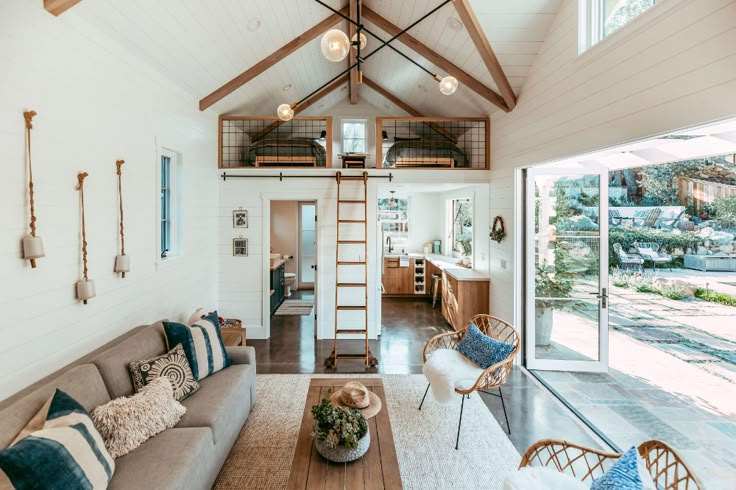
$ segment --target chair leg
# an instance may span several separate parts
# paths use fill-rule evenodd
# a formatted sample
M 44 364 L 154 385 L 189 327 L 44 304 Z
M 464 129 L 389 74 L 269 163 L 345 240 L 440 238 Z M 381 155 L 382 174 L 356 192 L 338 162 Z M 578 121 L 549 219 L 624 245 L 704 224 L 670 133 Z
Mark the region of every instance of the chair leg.
M 500 385 L 499 387 L 499 393 L 506 422 L 508 434 L 510 435 L 511 434 L 509 421 L 508 420 L 507 414 L 503 397 Z
M 458 427 L 458 429 L 456 441 L 456 445 L 455 449 L 458 450 L 459 444 L 459 439 L 461 427 L 463 410 L 464 409 L 464 405 L 465 395 L 461 396 L 461 409 Z
M 430 387 L 430 386 L 429 382 L 428 385 L 426 389 L 423 397 L 420 404 L 419 409 L 420 411 L 427 395 L 428 391 Z

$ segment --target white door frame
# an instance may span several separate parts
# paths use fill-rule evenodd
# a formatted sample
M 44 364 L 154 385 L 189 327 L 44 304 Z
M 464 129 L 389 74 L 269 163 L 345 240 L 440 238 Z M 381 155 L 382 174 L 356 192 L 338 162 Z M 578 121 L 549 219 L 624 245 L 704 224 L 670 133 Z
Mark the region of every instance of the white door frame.
M 562 371 L 597 372 L 607 372 L 609 359 L 608 344 L 608 306 L 603 307 L 604 302 L 608 302 L 607 298 L 599 299 L 599 329 L 598 335 L 599 343 L 599 359 L 594 361 L 543 359 L 536 359 L 535 340 L 535 293 L 534 289 L 535 279 L 535 219 L 528 219 L 530 211 L 535 209 L 534 177 L 538 175 L 584 175 L 599 174 L 599 196 L 599 298 L 603 293 L 603 289 L 608 290 L 608 168 L 591 165 L 587 168 L 573 169 L 534 167 L 527 169 L 525 188 L 525 239 L 522 245 L 525 252 L 525 330 L 524 328 L 526 366 L 530 369 Z
M 302 272 L 301 268 L 302 256 L 302 246 L 303 242 L 302 237 L 303 230 L 302 215 L 302 207 L 306 205 L 315 207 L 315 237 L 314 260 L 314 265 L 318 266 L 318 253 L 316 241 L 317 220 L 318 218 L 315 199 L 310 201 L 297 201 L 298 225 L 298 236 L 296 265 L 297 275 L 296 279 L 297 281 L 296 287 L 301 288 L 307 285 L 313 289 L 316 289 L 316 274 L 318 270 L 317 266 L 314 273 L 315 281 L 306 283 L 302 281 Z

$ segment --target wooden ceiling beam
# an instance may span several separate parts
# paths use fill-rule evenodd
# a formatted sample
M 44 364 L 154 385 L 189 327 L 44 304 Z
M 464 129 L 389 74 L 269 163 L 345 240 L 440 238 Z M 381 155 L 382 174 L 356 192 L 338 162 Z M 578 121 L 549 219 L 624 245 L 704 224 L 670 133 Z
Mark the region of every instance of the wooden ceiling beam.
M 358 85 L 357 80 L 358 72 L 357 68 L 353 68 L 350 72 L 349 81 L 349 99 L 351 104 L 358 104 Z M 357 21 L 358 15 L 358 10 L 360 7 L 360 0 L 349 0 L 349 17 L 355 21 Z M 357 52 L 351 45 L 347 62 L 349 67 L 356 63 L 357 59 Z M 348 23 L 348 35 L 351 40 L 358 30 L 353 23 Z
M 506 112 L 511 111 L 502 97 L 494 91 L 486 86 L 466 72 L 409 34 L 405 33 L 397 39 L 408 47 L 444 71 L 458 79 L 458 81 L 466 86 L 493 104 Z M 399 34 L 403 30 L 374 11 L 364 5 L 361 12 L 363 19 L 369 21 L 392 36 Z
M 468 0 L 453 0 L 453 4 L 487 68 L 498 88 L 505 103 L 510 111 L 516 106 L 516 97 L 502 68 Z
M 316 103 L 320 100 L 340 87 L 348 81 L 349 75 L 346 74 L 311 97 L 301 104 L 294 108 L 294 114 L 296 115 L 304 111 Z M 250 140 L 254 142 L 260 139 L 284 123 L 284 121 L 278 120 L 267 126 L 257 133 Z
M 396 105 L 409 114 L 414 117 L 426 117 L 421 112 L 406 103 L 401 99 L 372 80 L 364 76 L 363 79 L 363 83 L 391 102 Z M 439 134 L 454 143 L 457 143 L 457 138 L 440 126 L 433 122 L 425 122 L 426 125 Z
M 71 8 L 80 2 L 82 0 L 44 0 L 44 9 L 53 15 L 58 16 Z
M 202 99 L 199 103 L 199 110 L 203 111 L 210 107 L 271 67 L 311 41 L 342 20 L 339 14 L 333 14 L 300 35 L 251 67 Z M 339 11 L 346 16 L 349 12 L 348 6 Z

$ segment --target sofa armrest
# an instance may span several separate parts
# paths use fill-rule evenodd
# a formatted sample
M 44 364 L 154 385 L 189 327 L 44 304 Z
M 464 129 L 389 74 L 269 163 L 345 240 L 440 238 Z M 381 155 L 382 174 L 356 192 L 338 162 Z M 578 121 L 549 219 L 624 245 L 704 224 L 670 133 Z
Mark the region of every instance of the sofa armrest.
M 255 351 L 254 347 L 250 346 L 226 346 L 226 350 L 233 364 L 245 364 L 252 365 L 254 368 L 256 364 L 256 358 Z

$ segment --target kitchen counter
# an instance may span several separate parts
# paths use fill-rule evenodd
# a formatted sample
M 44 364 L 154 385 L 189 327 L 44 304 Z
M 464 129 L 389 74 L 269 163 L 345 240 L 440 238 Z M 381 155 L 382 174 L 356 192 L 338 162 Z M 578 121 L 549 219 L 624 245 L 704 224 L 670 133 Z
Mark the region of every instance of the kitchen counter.
M 286 260 L 282 258 L 276 261 L 270 266 L 270 270 L 273 271 L 277 269 L 286 263 Z
M 429 261 L 436 267 L 442 271 L 446 271 L 448 275 L 459 281 L 489 281 L 490 277 L 487 273 L 463 267 L 454 263 L 457 259 L 443 255 L 437 254 L 430 254 L 410 253 L 403 255 L 407 255 L 411 258 L 423 258 Z M 385 254 L 384 257 L 389 258 L 398 258 L 403 254 Z

